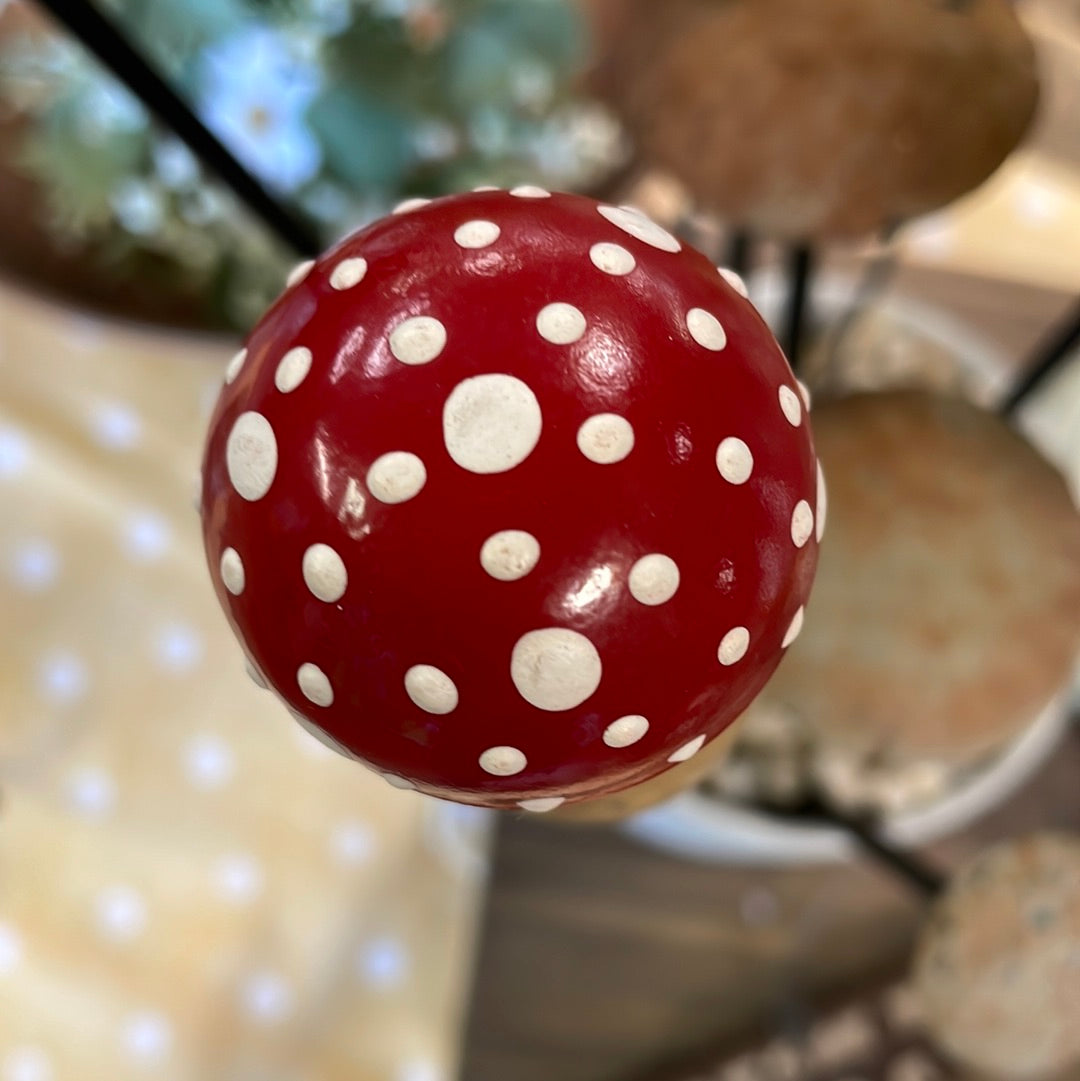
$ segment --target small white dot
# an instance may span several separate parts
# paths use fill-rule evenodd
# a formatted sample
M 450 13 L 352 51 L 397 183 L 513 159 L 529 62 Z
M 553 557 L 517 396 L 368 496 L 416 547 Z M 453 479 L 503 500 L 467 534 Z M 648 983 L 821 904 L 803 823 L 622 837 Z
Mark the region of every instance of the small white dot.
M 637 743 L 645 736 L 649 729 L 649 721 L 642 715 L 629 715 L 618 719 L 607 727 L 603 735 L 603 742 L 609 747 L 619 749 L 627 747 Z
M 234 423 L 226 442 L 226 462 L 229 478 L 236 492 L 246 501 L 256 501 L 264 497 L 270 489 L 277 471 L 278 451 L 275 434 L 268 420 L 258 412 L 248 411 L 241 414 Z
M 519 808 L 528 812 L 540 814 L 547 813 L 556 809 L 561 806 L 566 802 L 565 797 L 545 797 L 520 801 L 518 804 Z
M 598 206 L 598 212 L 613 225 L 637 239 L 658 249 L 672 253 L 681 252 L 682 244 L 667 231 L 636 209 L 627 207 Z
M 711 351 L 721 351 L 726 347 L 727 337 L 723 327 L 718 319 L 712 314 L 701 308 L 693 308 L 686 315 L 686 325 L 693 339 L 701 346 Z
M 447 341 L 446 327 L 438 319 L 428 316 L 418 316 L 405 320 L 396 327 L 389 336 L 390 351 L 396 359 L 405 364 L 415 366 L 429 363 L 438 357 L 444 349 Z
M 521 185 L 510 189 L 509 195 L 520 198 L 538 199 L 549 198 L 551 193 L 545 189 L 532 185 Z
M 588 460 L 601 465 L 614 464 L 624 460 L 632 451 L 635 441 L 635 435 L 633 427 L 625 418 L 613 413 L 596 414 L 588 419 L 580 426 L 577 435 L 577 445 L 580 451 Z
M 253 684 L 260 689 L 265 690 L 269 688 L 266 680 L 257 668 L 253 665 L 251 661 L 245 660 L 245 672 Z
M 173 1039 L 173 1027 L 165 1016 L 153 1011 L 142 1011 L 128 1017 L 123 1026 L 121 1038 L 123 1046 L 130 1057 L 142 1062 L 159 1062 L 167 1057 L 172 1047 Z
M 753 455 L 745 441 L 737 437 L 727 437 L 719 444 L 716 456 L 717 467 L 722 477 L 731 484 L 740 485 L 749 480 L 753 470 L 754 462 Z
M 330 835 L 330 848 L 335 861 L 343 867 L 356 867 L 369 863 L 376 849 L 376 832 L 368 823 L 358 820 L 349 820 L 336 825 Z
M 347 570 L 342 558 L 331 546 L 321 543 L 317 543 L 307 548 L 302 558 L 302 576 L 309 590 L 316 598 L 327 603 L 335 603 L 344 595 L 348 582 Z
M 333 689 L 328 678 L 320 668 L 313 663 L 307 662 L 300 666 L 297 672 L 297 683 L 304 696 L 314 704 L 323 707 L 329 707 L 334 701 Z
M 784 636 L 781 644 L 783 649 L 789 647 L 797 638 L 802 630 L 805 614 L 804 607 L 800 606 L 796 612 Z
M 265 876 L 262 866 L 254 855 L 244 852 L 225 854 L 218 859 L 212 870 L 212 883 L 214 891 L 220 899 L 232 905 L 243 906 L 253 903 L 263 892 Z
M 426 467 L 418 456 L 409 452 L 395 451 L 382 456 L 373 463 L 366 476 L 366 483 L 369 490 L 376 499 L 385 504 L 399 504 L 413 499 L 423 488 L 427 479 Z
M 398 214 L 407 213 L 427 205 L 432 201 L 428 198 L 414 197 L 405 200 L 396 205 L 393 209 L 393 214 Z
M 817 489 L 815 518 L 816 522 L 816 540 L 820 543 L 824 534 L 827 514 L 828 502 L 826 482 L 820 460 L 817 463 Z
M 174 672 L 188 672 L 197 666 L 204 656 L 205 646 L 201 633 L 193 627 L 183 624 L 171 624 L 161 628 L 156 632 L 153 642 L 153 653 L 159 667 Z
M 387 991 L 401 986 L 406 980 L 410 966 L 409 955 L 404 943 L 400 939 L 389 937 L 380 937 L 365 943 L 358 948 L 355 957 L 355 971 L 358 978 L 367 986 L 380 991 Z
M 243 1006 L 248 1015 L 257 1021 L 264 1023 L 276 1023 L 284 1020 L 292 1013 L 295 1002 L 295 993 L 283 977 L 274 972 L 264 971 L 252 975 L 244 983 L 241 994 Z
M 189 781 L 198 788 L 209 789 L 220 788 L 231 780 L 235 770 L 235 759 L 231 748 L 218 737 L 210 734 L 202 734 L 192 738 L 185 747 L 184 756 L 184 768 Z
M 297 264 L 289 273 L 286 280 L 286 287 L 291 288 L 297 285 L 305 279 L 315 264 L 315 260 L 306 260 Z
M 808 412 L 811 410 L 812 402 L 812 396 L 808 386 L 802 380 L 797 378 L 796 381 L 797 387 L 805 407 Z
M 814 530 L 814 519 L 812 511 L 807 500 L 800 500 L 794 509 L 791 521 L 791 532 L 792 540 L 796 547 L 801 548 L 807 543 Z
M 11 925 L 4 923 L 0 923 L 0 977 L 10 975 L 20 965 L 23 955 L 23 947 L 21 938 Z
M 77 816 L 87 819 L 100 819 L 106 817 L 115 807 L 117 792 L 115 782 L 109 773 L 102 769 L 94 767 L 83 767 L 73 771 L 65 785 L 67 803 Z
M 0 478 L 10 478 L 20 475 L 25 469 L 29 461 L 29 442 L 21 432 L 11 427 L 0 427 Z
M 491 185 L 483 185 L 472 188 L 471 191 L 477 193 L 500 191 L 498 187 Z
M 167 519 L 156 511 L 138 510 L 129 515 L 124 523 L 122 530 L 124 551 L 129 558 L 137 562 L 149 562 L 157 560 L 168 552 L 173 542 L 172 531 Z
M 390 773 L 379 774 L 385 782 L 395 789 L 402 791 L 415 791 L 415 787 L 414 783 L 406 778 Z
M 479 763 L 482 769 L 491 775 L 503 777 L 516 775 L 522 772 L 527 766 L 526 756 L 519 750 L 513 747 L 505 746 L 498 746 L 487 750 L 479 757 Z
M 602 661 L 593 643 L 581 633 L 564 628 L 546 628 L 525 633 L 514 645 L 511 658 L 511 678 L 520 695 L 536 708 L 551 712 L 560 712 L 578 707 L 596 692 L 602 677 Z
M 742 277 L 734 271 L 728 268 L 718 267 L 718 271 L 727 284 L 736 292 L 744 298 L 748 298 L 749 295 L 747 287 Z
M 247 348 L 242 348 L 232 356 L 226 367 L 225 374 L 225 384 L 232 384 L 238 376 L 246 361 L 247 357 Z
M 494 534 L 485 541 L 480 551 L 480 561 L 483 568 L 491 577 L 504 582 L 517 581 L 526 576 L 537 566 L 541 553 L 539 542 L 531 533 L 518 530 L 505 530 Z
M 368 268 L 367 260 L 359 256 L 343 260 L 336 265 L 330 276 L 330 284 L 333 289 L 341 291 L 349 289 L 360 283 L 366 275 Z
M 481 249 L 489 246 L 497 240 L 501 233 L 500 227 L 493 222 L 484 220 L 473 220 L 465 223 L 458 227 L 454 234 L 454 240 L 461 247 L 465 249 Z
M 668 758 L 668 762 L 675 764 L 687 761 L 696 755 L 701 749 L 705 742 L 705 735 L 700 735 L 671 754 Z
M 313 359 L 312 351 L 305 347 L 295 347 L 286 352 L 280 361 L 275 372 L 274 382 L 278 390 L 283 393 L 291 393 L 302 383 L 309 373 Z
M 433 666 L 421 664 L 412 666 L 406 673 L 404 683 L 406 692 L 413 703 L 426 712 L 435 715 L 444 715 L 453 712 L 457 707 L 459 700 L 458 690 L 452 679 L 439 669 Z
M 680 573 L 677 564 L 668 556 L 657 553 L 652 553 L 637 560 L 630 570 L 628 581 L 629 590 L 634 599 L 645 605 L 654 606 L 664 604 L 672 598 L 678 589 L 680 581 Z
M 729 631 L 723 638 L 718 648 L 718 659 L 721 665 L 730 666 L 739 662 L 747 653 L 750 642 L 750 633 L 746 627 L 738 626 Z
M 245 587 L 245 569 L 239 553 L 233 547 L 227 547 L 222 554 L 220 562 L 220 573 L 222 581 L 228 591 L 234 595 L 240 595 Z
M 633 272 L 637 265 L 634 256 L 626 248 L 614 243 L 603 242 L 593 245 L 590 251 L 590 258 L 593 264 L 604 273 L 615 276 L 624 276 Z
M 520 464 L 533 452 L 540 438 L 543 422 L 540 406 L 534 393 L 523 381 L 506 374 L 488 374 L 473 377 L 460 382 L 448 397 L 443 410 L 443 432 L 445 445 L 451 458 L 464 469 L 477 474 L 490 474 L 506 472 Z
M 91 413 L 90 424 L 91 433 L 98 445 L 111 450 L 124 451 L 133 449 L 141 440 L 143 429 L 143 423 L 137 412 L 125 403 L 109 402 L 100 405 Z
M 138 937 L 144 930 L 147 922 L 147 913 L 145 901 L 137 891 L 127 886 L 117 885 L 101 891 L 94 900 L 95 919 L 100 935 L 113 942 L 128 942 Z
M 37 684 L 42 695 L 54 702 L 65 704 L 76 702 L 85 695 L 89 685 L 89 676 L 87 668 L 82 659 L 73 653 L 59 650 L 45 654 L 37 666 Z
M 4 1057 L 0 1070 L 0 1080 L 5 1081 L 53 1081 L 54 1073 L 52 1062 L 42 1048 L 27 1045 L 14 1048 Z
M 537 329 L 542 337 L 553 344 L 560 345 L 571 344 L 581 339 L 587 328 L 587 322 L 582 312 L 572 305 L 562 302 L 555 302 L 544 307 L 539 313 L 536 320 Z
M 58 576 L 61 562 L 57 549 L 49 542 L 42 540 L 31 540 L 20 545 L 13 554 L 11 562 L 11 574 L 16 584 L 25 590 L 36 592 L 51 586 Z
M 779 403 L 785 417 L 791 425 L 796 427 L 800 424 L 802 416 L 802 404 L 796 393 L 786 385 L 782 385 L 778 391 Z

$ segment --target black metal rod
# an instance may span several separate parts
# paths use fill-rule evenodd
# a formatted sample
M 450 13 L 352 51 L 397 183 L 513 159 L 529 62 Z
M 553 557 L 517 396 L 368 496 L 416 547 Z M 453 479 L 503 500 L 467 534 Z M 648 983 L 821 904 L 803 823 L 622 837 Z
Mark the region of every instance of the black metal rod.
M 265 188 L 202 123 L 186 103 L 148 62 L 117 25 L 87 0 L 39 0 L 40 4 L 141 100 L 152 113 L 190 147 L 193 152 L 228 185 L 242 202 L 278 237 L 301 254 L 314 255 L 322 248 L 320 238 L 312 226 L 277 201 Z
M 1059 326 L 1054 328 L 1036 349 L 1023 374 L 1002 403 L 1000 409 L 1004 415 L 1011 415 L 1068 357 L 1074 348 L 1080 345 L 1080 302 L 1075 307 Z
M 785 324 L 782 341 L 782 345 L 793 370 L 798 370 L 802 343 L 804 335 L 808 293 L 813 272 L 813 252 L 809 246 L 799 245 L 790 250 L 788 262 L 789 280 L 789 290 Z
M 730 234 L 724 265 L 741 276 L 745 276 L 748 272 L 752 246 L 752 238 L 746 230 L 736 229 Z

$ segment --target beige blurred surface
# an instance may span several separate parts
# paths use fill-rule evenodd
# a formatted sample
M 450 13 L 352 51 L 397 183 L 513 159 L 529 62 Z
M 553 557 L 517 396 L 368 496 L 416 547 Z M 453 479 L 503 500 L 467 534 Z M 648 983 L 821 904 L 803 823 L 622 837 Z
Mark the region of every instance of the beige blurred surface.
M 336 757 L 300 729 L 268 694 L 252 685 L 207 581 L 192 499 L 202 427 L 232 343 L 165 336 L 79 317 L 6 287 L 0 287 L 0 1012 L 0 1077 L 5 1081 L 117 1081 L 149 1077 L 190 1081 L 442 1081 L 454 1076 L 485 857 L 487 818 L 395 790 L 357 765 Z

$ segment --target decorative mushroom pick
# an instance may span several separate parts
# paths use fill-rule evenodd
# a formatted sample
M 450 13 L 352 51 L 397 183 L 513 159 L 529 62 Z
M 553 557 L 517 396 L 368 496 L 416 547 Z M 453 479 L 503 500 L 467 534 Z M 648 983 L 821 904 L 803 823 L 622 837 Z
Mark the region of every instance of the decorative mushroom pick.
M 626 789 L 687 760 L 725 729 L 757 694 L 798 632 L 817 561 L 822 485 L 799 386 L 754 307 L 707 260 L 635 210 L 524 187 L 412 203 L 347 239 L 298 273 L 229 366 L 205 450 L 202 514 L 207 555 L 219 598 L 256 671 L 310 731 L 404 787 L 471 804 L 541 811 Z

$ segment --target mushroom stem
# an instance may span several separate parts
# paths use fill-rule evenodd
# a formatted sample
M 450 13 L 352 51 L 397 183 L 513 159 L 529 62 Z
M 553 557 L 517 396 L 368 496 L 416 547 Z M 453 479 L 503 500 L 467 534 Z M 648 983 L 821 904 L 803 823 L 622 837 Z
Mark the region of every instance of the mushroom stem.
M 814 268 L 813 250 L 808 245 L 798 245 L 788 252 L 789 288 L 785 325 L 781 341 L 785 353 L 793 370 L 797 371 L 799 367 L 801 345 L 805 330 L 806 301 Z
M 277 237 L 301 254 L 312 255 L 322 248 L 321 240 L 312 227 L 274 199 L 263 186 L 202 123 L 190 108 L 151 65 L 114 22 L 87 0 L 43 0 L 42 6 L 142 101 L 151 112 L 191 148 Z
M 1078 302 L 1060 324 L 1052 330 L 1037 347 L 1031 360 L 1024 368 L 1024 373 L 1001 404 L 1000 411 L 1005 416 L 1013 415 L 1023 403 L 1070 355 L 1080 343 L 1080 302 Z

